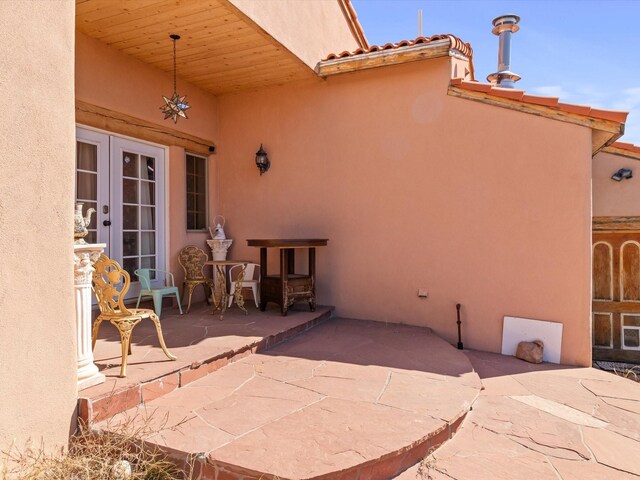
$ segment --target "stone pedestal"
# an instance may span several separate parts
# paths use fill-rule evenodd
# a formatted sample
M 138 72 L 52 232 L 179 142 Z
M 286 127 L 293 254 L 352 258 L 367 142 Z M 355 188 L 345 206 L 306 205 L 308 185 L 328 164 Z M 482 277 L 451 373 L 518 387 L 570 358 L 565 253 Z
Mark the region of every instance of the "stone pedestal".
M 78 391 L 105 381 L 105 376 L 100 373 L 94 361 L 91 345 L 92 321 L 92 294 L 91 290 L 92 276 L 94 269 L 93 264 L 104 250 L 106 244 L 74 244 L 74 274 L 77 344 L 77 377 Z
M 226 260 L 228 250 L 233 242 L 233 239 L 211 239 L 206 241 L 212 252 L 212 260 L 217 261 L 222 261 Z M 218 279 L 218 269 L 213 267 L 213 280 L 215 285 L 217 285 Z M 224 267 L 223 270 L 226 275 L 226 267 Z
M 207 244 L 208 244 L 212 252 L 212 260 L 217 261 L 222 261 L 226 260 L 228 250 L 233 242 L 233 239 L 228 239 L 220 240 L 217 239 L 213 240 L 207 240 Z

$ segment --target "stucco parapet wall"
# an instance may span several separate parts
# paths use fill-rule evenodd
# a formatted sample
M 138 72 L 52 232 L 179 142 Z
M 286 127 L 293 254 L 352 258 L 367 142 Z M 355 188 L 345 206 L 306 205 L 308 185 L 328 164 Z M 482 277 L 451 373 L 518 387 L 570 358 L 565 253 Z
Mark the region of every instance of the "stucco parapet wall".
M 343 73 L 434 58 L 453 56 L 467 60 L 471 63 L 472 59 L 472 50 L 469 44 L 452 35 L 445 34 L 428 37 L 420 37 L 411 41 L 406 40 L 396 44 L 390 43 L 380 46 L 371 46 L 368 50 L 360 49 L 353 52 L 343 52 L 339 54 L 331 54 L 317 64 L 315 70 L 318 75 L 323 77 Z
M 627 157 L 635 159 L 640 160 L 640 146 L 625 142 L 615 142 L 605 148 L 601 151 L 608 153 Z
M 549 97 L 530 95 L 521 90 L 508 88 L 502 88 L 489 84 L 459 79 L 452 79 L 448 91 L 449 95 L 522 112 L 586 127 L 592 129 L 592 150 L 593 154 L 612 144 L 624 134 L 625 124 L 628 112 L 598 109 L 587 106 L 563 103 L 556 97 Z

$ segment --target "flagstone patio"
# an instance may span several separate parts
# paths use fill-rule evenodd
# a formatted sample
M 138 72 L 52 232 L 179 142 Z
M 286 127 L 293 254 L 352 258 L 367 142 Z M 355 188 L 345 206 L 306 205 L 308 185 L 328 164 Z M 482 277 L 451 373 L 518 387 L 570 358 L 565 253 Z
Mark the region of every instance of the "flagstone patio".
M 274 307 L 262 312 L 248 305 L 249 314 L 245 315 L 236 307 L 228 309 L 222 322 L 218 314 L 212 315 L 212 308 L 203 302 L 193 305 L 189 314 L 180 315 L 176 307 L 163 309 L 161 322 L 165 340 L 168 348 L 177 357 L 177 361 L 168 360 L 159 345 L 154 325 L 151 321 L 143 321 L 135 327 L 132 337 L 132 353 L 128 358 L 127 378 L 119 378 L 121 359 L 121 348 L 120 337 L 116 329 L 105 321 L 101 327 L 94 351 L 95 363 L 107 378 L 105 383 L 88 388 L 79 392 L 80 417 L 86 422 L 103 420 L 143 402 L 149 401 L 200 378 L 242 357 L 267 348 L 305 331 L 330 317 L 334 307 L 318 306 L 315 312 L 309 312 L 307 308 L 293 309 L 287 317 L 281 317 L 279 309 Z
M 109 430 L 127 422 L 132 429 L 146 422 L 155 430 L 143 439 L 166 450 L 175 462 L 193 467 L 196 480 L 315 479 L 378 479 L 481 480 L 485 479 L 622 480 L 640 477 L 640 384 L 599 370 L 548 364 L 534 365 L 509 357 L 477 351 L 458 351 L 426 328 L 335 318 L 329 306 L 312 313 L 299 309 L 282 318 L 276 309 L 262 313 L 252 309 L 247 317 L 231 309 L 222 323 L 205 304 L 195 306 L 190 315 L 180 316 L 168 309 L 162 320 L 168 346 L 179 358 L 178 362 L 167 361 L 160 351 L 151 322 L 137 326 L 128 378 L 119 380 L 119 337 L 107 327 L 102 330 L 96 349 L 96 362 L 108 376 L 108 383 L 81 391 L 84 419 L 94 418 L 96 427 Z
M 455 438 L 436 451 L 429 461 L 413 467 L 396 478 L 402 480 L 426 479 L 441 480 L 530 480 L 629 480 L 640 478 L 640 384 L 604 371 L 591 368 L 571 368 L 545 364 L 534 366 L 511 357 L 471 351 L 466 353 L 480 377 L 484 388 Z
M 465 355 L 426 329 L 401 325 L 342 319 L 331 319 L 307 332 L 264 352 L 246 357 L 188 385 L 129 410 L 97 426 L 108 429 L 132 419 L 135 426 L 149 418 L 157 425 L 165 423 L 164 429 L 144 439 L 166 448 L 176 461 L 185 462 L 194 458 L 200 479 L 250 479 L 389 478 L 419 461 L 426 453 L 451 437 L 479 394 L 481 383 Z

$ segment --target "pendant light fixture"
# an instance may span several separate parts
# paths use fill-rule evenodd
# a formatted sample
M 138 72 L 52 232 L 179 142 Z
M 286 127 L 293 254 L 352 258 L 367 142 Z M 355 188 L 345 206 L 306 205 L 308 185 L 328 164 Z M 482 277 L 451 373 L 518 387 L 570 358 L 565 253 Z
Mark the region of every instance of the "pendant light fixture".
M 164 114 L 164 120 L 171 118 L 176 124 L 180 116 L 181 118 L 189 119 L 184 111 L 192 107 L 186 102 L 186 96 L 181 96 L 177 93 L 176 82 L 176 41 L 182 38 L 178 35 L 172 33 L 169 37 L 173 40 L 173 94 L 171 98 L 169 98 L 163 95 L 163 99 L 166 103 L 159 108 Z

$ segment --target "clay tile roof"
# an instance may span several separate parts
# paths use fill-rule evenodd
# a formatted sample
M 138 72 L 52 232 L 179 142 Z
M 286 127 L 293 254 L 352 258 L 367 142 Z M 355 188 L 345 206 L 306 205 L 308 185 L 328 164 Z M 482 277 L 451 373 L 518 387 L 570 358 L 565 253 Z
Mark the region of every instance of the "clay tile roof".
M 634 153 L 640 154 L 640 146 L 632 144 L 633 143 L 623 142 L 615 142 L 609 146 L 622 150 L 625 150 Z
M 405 40 L 395 43 L 387 43 L 381 46 L 371 46 L 367 49 L 360 48 L 352 52 L 343 52 L 339 54 L 331 53 L 321 61 L 326 61 L 340 59 L 350 57 L 354 57 L 384 50 L 389 50 L 412 47 L 416 45 L 421 45 L 428 44 L 434 41 L 448 39 L 451 43 L 451 48 L 458 51 L 467 57 L 472 57 L 472 49 L 470 44 L 465 42 L 451 34 L 441 34 L 428 37 L 418 37 L 413 40 Z
M 481 92 L 491 96 L 504 98 L 521 102 L 527 104 L 531 104 L 545 106 L 555 110 L 601 119 L 608 120 L 620 123 L 624 123 L 629 113 L 627 112 L 599 109 L 587 106 L 563 103 L 556 97 L 548 97 L 529 95 L 520 90 L 496 87 L 492 84 L 483 83 L 472 81 L 465 81 L 461 79 L 454 79 L 449 83 L 453 86 L 467 90 Z

